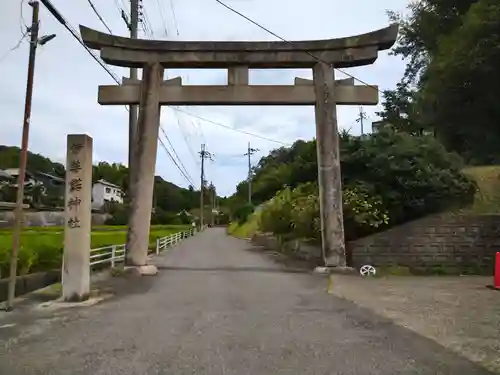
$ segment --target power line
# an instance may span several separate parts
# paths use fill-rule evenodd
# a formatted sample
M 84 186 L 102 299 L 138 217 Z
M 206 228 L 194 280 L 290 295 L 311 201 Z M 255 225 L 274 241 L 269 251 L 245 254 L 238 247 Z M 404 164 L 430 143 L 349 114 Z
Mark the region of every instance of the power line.
M 73 28 L 67 21 L 59 12 L 50 2 L 49 0 L 40 0 L 48 10 L 72 35 L 84 48 L 93 58 L 113 79 L 117 84 L 121 85 L 121 83 L 117 76 L 95 55 L 83 42 L 79 36 Z M 180 168 L 174 160 L 174 164 L 178 167 L 182 175 L 184 172 Z M 167 152 L 171 158 L 172 158 L 168 151 L 164 148 Z M 127 107 L 124 108 L 128 111 Z M 160 142 L 163 141 L 159 138 Z
M 116 74 L 109 69 L 102 60 L 93 53 L 84 43 L 76 31 L 67 21 L 60 13 L 51 3 L 49 0 L 40 0 L 47 9 L 72 35 L 84 48 L 101 67 L 112 77 L 114 81 L 120 85 L 121 83 Z
M 160 122 L 160 129 L 167 140 L 171 147 L 173 152 L 177 158 L 183 169 L 182 170 L 169 153 L 169 155 L 177 167 L 184 176 L 188 175 L 189 181 L 193 181 L 187 169 L 178 154 L 164 129 L 162 124 Z M 145 32 L 150 38 L 154 38 L 155 34 L 150 25 L 149 28 L 149 32 Z M 162 15 L 162 21 L 166 34 L 167 32 L 166 24 Z M 146 11 L 143 6 L 143 13 L 147 21 Z M 160 13 L 162 14 L 162 9 L 158 0 L 158 5 L 160 8 Z M 192 182 L 190 183 L 194 186 Z M 168 73 L 167 76 L 168 78 Z
M 183 138 L 188 149 L 192 157 L 195 162 L 195 164 L 199 164 L 199 161 L 198 161 L 194 151 L 191 147 L 188 140 L 187 133 L 186 133 L 181 125 L 180 121 L 180 117 L 174 112 L 175 115 L 177 120 L 177 125 L 179 128 L 183 136 Z
M 86 46 L 72 26 L 67 21 L 60 13 L 50 2 L 49 0 L 40 0 L 49 11 L 71 34 L 89 54 L 111 77 L 118 85 L 122 84 L 114 72 L 108 68 L 102 60 L 98 57 Z M 185 110 L 172 106 L 168 106 L 178 112 L 184 113 L 194 118 L 237 132 L 272 142 L 287 146 L 291 146 L 289 144 L 263 136 L 257 134 L 234 128 L 229 126 L 203 117 Z
M 28 29 L 28 26 L 24 18 L 23 13 L 23 7 L 25 0 L 21 0 L 20 5 L 20 21 L 21 33 L 24 33 L 24 30 L 27 29 Z M 24 29 L 23 28 L 24 25 Z
M 181 174 L 186 180 L 190 185 L 195 186 L 188 176 L 186 176 L 173 157 L 169 151 L 161 138 L 158 138 L 162 147 L 172 161 L 177 167 L 181 173 Z
M 102 17 L 97 10 L 95 6 L 92 1 L 93 0 L 87 0 L 92 9 L 99 19 L 100 21 L 105 27 L 109 32 L 111 34 L 113 34 L 111 30 L 106 23 Z
M 183 113 L 185 113 L 200 120 L 228 129 L 233 131 L 238 132 L 258 138 L 272 142 L 280 144 L 287 146 L 291 145 L 284 142 L 283 142 L 270 138 L 253 133 L 246 131 L 234 128 L 224 124 L 208 119 L 185 110 L 179 109 L 181 108 L 172 107 L 173 109 Z
M 27 35 L 27 32 L 24 32 L 22 36 L 18 42 L 12 47 L 5 52 L 0 59 L 0 63 L 7 58 L 8 55 L 12 52 L 19 48 L 23 41 Z
M 247 16 L 231 7 L 220 0 L 215 0 L 215 1 L 229 10 L 234 13 L 245 19 L 268 33 L 285 42 L 290 44 L 294 44 L 293 43 L 285 39 L 264 26 L 253 20 Z M 372 88 L 380 93 L 382 93 L 377 87 L 373 86 L 349 73 L 341 69 L 333 67 L 338 71 L 363 84 Z M 304 52 L 306 53 L 317 61 L 329 65 L 333 64 L 328 63 L 317 56 L 307 51 Z
M 168 36 L 168 28 L 167 28 L 164 16 L 162 7 L 159 0 L 156 0 L 158 6 L 161 19 L 163 26 L 163 28 L 165 32 L 165 36 Z
M 183 169 L 183 171 L 189 178 L 191 182 L 192 180 L 192 178 L 189 173 L 187 169 L 183 163 L 182 160 L 177 153 L 174 147 L 167 134 L 161 125 L 160 126 L 161 132 L 162 132 L 164 136 L 167 140 L 171 147 L 174 154 L 177 158 L 179 162 Z
M 170 0 L 170 6 L 172 13 L 173 17 L 174 25 L 176 29 L 176 33 L 178 37 L 179 35 L 179 29 L 176 17 L 176 14 L 174 6 L 173 0 Z

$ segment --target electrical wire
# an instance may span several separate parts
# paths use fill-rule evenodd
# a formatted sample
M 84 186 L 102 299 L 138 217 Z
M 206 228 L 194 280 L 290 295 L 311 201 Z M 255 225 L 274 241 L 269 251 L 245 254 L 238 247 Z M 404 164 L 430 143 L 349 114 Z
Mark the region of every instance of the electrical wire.
M 103 18 L 99 13 L 92 1 L 93 0 L 87 0 L 92 9 L 99 19 L 101 23 L 102 23 L 109 32 L 111 34 L 113 34 L 111 30 L 106 23 Z
M 23 8 L 25 0 L 21 0 L 20 5 L 20 23 L 21 33 L 25 33 L 25 30 L 28 29 L 28 26 L 24 18 L 23 12 Z M 24 29 L 23 27 L 24 25 Z
M 170 6 L 172 13 L 174 23 L 175 29 L 176 27 L 176 33 L 178 37 L 179 35 L 179 30 L 178 23 L 176 18 L 176 14 L 173 0 L 170 0 Z
M 171 153 L 169 156 L 183 175 L 185 176 L 187 175 L 191 184 L 194 185 L 192 182 L 192 178 L 189 173 L 187 169 L 178 154 L 164 129 L 162 124 L 160 122 L 160 129 L 163 134 L 167 140 L 171 147 L 173 152 L 177 158 L 183 169 L 180 168 L 171 155 Z M 151 38 L 155 38 L 155 34 L 153 30 L 151 28 L 148 33 L 147 31 L 145 34 Z M 189 149 L 192 153 L 192 151 L 188 144 Z M 164 26 L 166 29 L 166 25 L 164 22 Z M 168 79 L 168 72 L 166 76 Z M 160 6 L 160 3 L 157 4 Z M 179 121 L 178 119 L 177 117 L 177 121 Z M 161 12 L 161 7 L 160 10 Z
M 214 121 L 203 117 L 178 108 L 172 107 L 173 109 L 183 113 L 185 113 L 193 117 L 203 121 L 237 132 L 248 135 L 268 141 L 287 146 L 290 146 L 290 144 L 270 138 L 246 131 L 239 129 L 234 128 L 230 126 Z
M 156 0 L 158 6 L 161 19 L 161 21 L 163 25 L 164 33 L 165 31 L 165 36 L 168 36 L 168 29 L 166 25 L 166 22 L 164 16 L 162 7 L 160 3 L 160 0 Z
M 192 180 L 192 178 L 189 173 L 187 169 L 183 163 L 181 159 L 177 153 L 174 147 L 167 134 L 162 126 L 160 126 L 160 129 L 167 141 L 170 145 L 174 154 L 182 167 L 186 175 Z
M 17 43 L 12 47 L 5 52 L 0 58 L 0 63 L 8 57 L 8 55 L 20 47 L 22 43 L 28 34 L 29 33 L 25 32 Z
M 269 29 L 262 25 L 240 12 L 230 6 L 226 4 L 220 0 L 214 0 L 218 3 L 227 9 L 245 19 L 268 33 L 285 42 L 289 44 L 293 44 L 292 42 L 285 39 Z M 345 71 L 341 69 L 333 67 L 334 69 L 363 84 L 372 88 L 378 92 L 382 93 L 377 87 L 372 85 Z M 307 54 L 317 61 L 331 66 L 332 64 L 327 62 L 315 55 L 307 51 L 306 52 Z
M 187 134 L 184 129 L 180 122 L 180 116 L 175 112 L 174 112 L 177 121 L 177 125 L 179 128 L 183 136 L 184 141 L 195 163 L 195 164 L 199 165 L 199 161 L 197 157 L 194 155 L 196 155 L 194 151 L 189 143 Z
M 41 1 L 53 16 L 63 25 L 88 53 L 110 76 L 119 86 L 121 82 L 115 73 L 106 66 L 104 62 L 89 49 L 84 43 L 81 38 L 74 29 L 52 4 L 47 0 L 41 0 Z M 286 146 L 291 146 L 289 144 L 253 133 L 238 129 L 232 127 L 200 116 L 174 106 L 167 106 L 174 110 L 188 115 L 194 118 L 237 132 Z
M 52 4 L 46 0 L 40 0 L 47 8 L 54 17 L 68 30 L 71 34 L 84 48 L 93 58 L 112 78 L 117 84 L 122 85 L 119 79 L 114 72 L 109 69 L 102 60 L 93 53 L 84 43 L 80 37 L 74 29 Z M 174 163 L 180 171 L 183 176 L 184 173 L 174 160 Z M 164 148 L 171 159 L 173 159 L 168 151 L 164 146 Z M 127 107 L 124 108 L 128 111 Z M 160 142 L 163 141 L 159 138 Z
M 159 138 L 160 143 L 167 154 L 171 160 L 177 167 L 186 181 L 191 185 L 195 186 L 188 176 L 186 176 L 173 157 L 169 151 L 161 138 Z

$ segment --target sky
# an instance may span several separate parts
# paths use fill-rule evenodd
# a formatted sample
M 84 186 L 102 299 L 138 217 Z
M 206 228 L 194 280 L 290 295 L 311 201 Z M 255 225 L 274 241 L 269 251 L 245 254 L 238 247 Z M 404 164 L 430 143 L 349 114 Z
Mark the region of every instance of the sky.
M 97 102 L 97 86 L 114 84 L 112 78 L 92 58 L 78 41 L 40 4 L 40 36 L 55 33 L 57 37 L 37 49 L 29 144 L 29 150 L 64 163 L 67 134 L 84 133 L 94 138 L 93 160 L 128 164 L 128 114 L 123 106 L 100 106 Z M 219 195 L 231 195 L 235 190 L 237 183 L 245 179 L 248 172 L 245 154 L 249 142 L 259 151 L 252 156 L 252 164 L 273 149 L 300 139 L 310 140 L 315 136 L 314 107 L 299 106 L 261 107 L 252 106 L 214 107 L 179 107 L 197 117 L 166 107 L 162 107 L 161 124 L 188 173 L 188 179 L 184 178 L 160 144 L 157 153 L 156 174 L 180 186 L 187 187 L 191 182 L 199 189 L 200 164 L 198 155 L 202 142 L 213 155 L 213 161 L 206 161 L 206 180 L 213 181 Z M 389 25 L 386 10 L 404 12 L 409 0 L 349 0 L 225 0 L 227 4 L 287 40 L 323 39 L 350 36 L 375 30 Z M 172 40 L 277 40 L 273 36 L 212 0 L 143 0 L 145 31 L 140 27 L 139 37 Z M 31 23 L 31 8 L 26 0 L 5 0 L 0 15 L 0 68 L 3 74 L 0 89 L 0 144 L 20 146 L 25 94 L 29 44 L 26 38 L 18 45 L 26 29 L 25 24 Z M 405 62 L 383 50 L 373 65 L 348 69 L 347 72 L 372 85 L 378 85 L 381 90 L 394 88 L 404 72 Z M 75 31 L 80 24 L 102 31 L 108 32 L 86 0 L 50 0 Z M 120 16 L 121 9 L 129 12 L 129 0 L 92 0 L 100 15 L 114 34 L 128 36 L 129 31 Z M 250 71 L 250 84 L 293 84 L 294 77 L 312 78 L 312 71 L 306 69 L 270 70 Z M 167 70 L 167 78 L 181 76 L 184 84 L 227 84 L 225 70 L 186 70 Z M 360 125 L 356 121 L 359 111 L 358 106 L 337 106 L 339 127 L 360 135 Z M 365 132 L 369 132 L 380 106 L 364 106 L 368 119 L 365 123 Z M 128 76 L 128 69 L 108 66 L 119 77 Z M 274 142 L 245 134 L 236 130 L 253 133 L 279 142 Z M 162 140 L 175 158 L 171 146 L 160 131 Z M 347 77 L 337 72 L 336 79 Z

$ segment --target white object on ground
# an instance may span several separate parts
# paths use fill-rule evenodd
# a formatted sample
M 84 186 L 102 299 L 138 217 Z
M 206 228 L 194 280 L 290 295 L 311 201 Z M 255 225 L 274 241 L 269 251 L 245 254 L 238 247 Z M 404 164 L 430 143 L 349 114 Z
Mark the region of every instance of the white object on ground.
M 364 265 L 360 268 L 360 272 L 359 270 L 361 276 L 375 276 L 376 274 L 376 268 L 370 265 Z

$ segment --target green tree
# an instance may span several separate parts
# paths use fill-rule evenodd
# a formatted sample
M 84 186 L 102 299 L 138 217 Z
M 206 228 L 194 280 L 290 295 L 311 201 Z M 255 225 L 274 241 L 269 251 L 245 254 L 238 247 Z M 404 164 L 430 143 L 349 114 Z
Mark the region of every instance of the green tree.
M 427 123 L 435 124 L 438 136 L 448 148 L 459 153 L 471 164 L 495 164 L 500 162 L 500 126 L 500 84 L 500 2 L 496 0 L 481 0 L 472 6 L 463 19 L 463 24 L 452 33 L 440 39 L 438 52 L 428 67 L 426 83 L 422 91 L 422 106 L 425 111 Z
M 446 210 L 471 203 L 475 192 L 475 185 L 461 171 L 463 164 L 460 157 L 453 153 L 448 153 L 442 145 L 431 136 L 414 137 L 407 133 L 383 132 L 358 138 L 344 133 L 340 137 L 340 154 L 343 186 L 366 196 L 378 197 L 387 211 L 393 225 L 432 213 Z M 258 205 L 270 199 L 286 187 L 293 189 L 304 183 L 317 181 L 317 166 L 315 149 L 316 141 L 296 143 L 288 149 L 280 149 L 279 153 L 271 152 L 269 156 L 262 158 L 252 182 L 256 189 L 254 204 Z M 235 195 L 228 200 L 234 218 L 246 200 L 239 188 Z M 288 162 L 280 165 L 276 163 L 276 156 Z
M 393 50 L 393 54 L 403 57 L 408 62 L 403 80 L 403 84 L 419 82 L 426 70 L 427 66 L 439 49 L 439 41 L 442 36 L 448 35 L 461 25 L 462 21 L 462 17 L 466 14 L 472 5 L 478 2 L 478 0 L 412 0 L 408 6 L 408 15 L 406 16 L 390 11 L 388 12 L 390 21 L 400 23 L 400 31 L 397 43 Z

